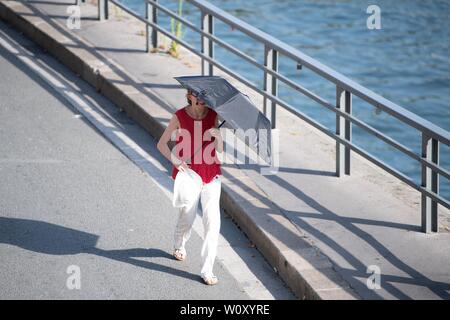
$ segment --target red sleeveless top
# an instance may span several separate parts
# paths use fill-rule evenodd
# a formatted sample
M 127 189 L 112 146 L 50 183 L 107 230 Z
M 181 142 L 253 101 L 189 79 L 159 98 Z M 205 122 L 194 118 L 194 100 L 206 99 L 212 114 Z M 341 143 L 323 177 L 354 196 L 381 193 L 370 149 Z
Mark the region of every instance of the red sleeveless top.
M 182 130 L 177 132 L 175 150 L 175 155 L 188 163 L 190 168 L 198 174 L 202 179 L 204 183 L 208 183 L 212 181 L 215 176 L 221 174 L 220 163 L 216 155 L 214 144 L 214 138 L 205 139 L 204 135 L 207 130 L 214 127 L 217 114 L 213 109 L 206 107 L 208 111 L 203 119 L 197 121 L 186 112 L 186 106 L 175 112 Z M 178 171 L 173 165 L 172 178 L 175 179 Z M 187 140 L 183 142 L 184 138 L 190 138 L 190 141 Z M 203 146 L 200 151 L 202 144 Z

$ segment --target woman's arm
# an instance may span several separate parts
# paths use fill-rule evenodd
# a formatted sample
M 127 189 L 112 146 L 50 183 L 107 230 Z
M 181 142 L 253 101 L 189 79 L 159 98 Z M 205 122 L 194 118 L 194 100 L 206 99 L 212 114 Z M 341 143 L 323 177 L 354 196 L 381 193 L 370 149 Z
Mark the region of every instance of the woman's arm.
M 163 156 L 169 160 L 177 169 L 183 171 L 183 169 L 187 169 L 188 167 L 185 162 L 178 158 L 173 154 L 168 146 L 168 142 L 170 141 L 172 133 L 179 128 L 179 122 L 177 117 L 174 113 L 167 127 L 160 138 L 157 145 L 157 149 L 161 152 Z

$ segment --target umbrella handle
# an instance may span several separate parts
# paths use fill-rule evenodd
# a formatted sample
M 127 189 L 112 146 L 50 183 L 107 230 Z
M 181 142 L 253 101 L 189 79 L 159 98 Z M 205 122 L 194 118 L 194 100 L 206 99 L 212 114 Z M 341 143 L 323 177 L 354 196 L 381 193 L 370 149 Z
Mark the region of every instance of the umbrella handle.
M 202 147 L 198 148 L 191 157 L 190 160 L 192 160 L 192 159 L 198 152 L 199 151 L 201 150 L 206 143 L 206 142 L 203 142 Z M 219 128 L 223 126 L 225 124 L 226 120 L 225 120 L 217 127 Z M 210 141 L 206 141 L 208 142 Z

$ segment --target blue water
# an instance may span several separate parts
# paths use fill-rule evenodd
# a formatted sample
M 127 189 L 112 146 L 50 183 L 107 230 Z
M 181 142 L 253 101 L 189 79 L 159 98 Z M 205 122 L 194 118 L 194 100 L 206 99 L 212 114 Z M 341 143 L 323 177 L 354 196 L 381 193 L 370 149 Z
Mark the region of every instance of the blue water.
M 210 0 L 211 3 L 290 45 L 390 100 L 449 131 L 450 124 L 450 1 L 398 0 L 394 1 L 332 0 Z M 421 134 L 385 113 L 375 109 L 355 96 L 353 102 L 353 114 L 420 155 L 421 145 Z M 353 141 L 378 158 L 420 183 L 420 164 L 355 126 L 353 130 Z M 298 71 L 295 63 L 285 57 L 280 57 L 279 68 L 281 73 L 296 81 L 334 104 L 336 88 L 304 68 Z M 328 110 L 280 83 L 279 94 L 282 99 L 332 130 L 335 128 L 335 115 Z M 216 21 L 215 32 L 219 37 L 261 62 L 263 61 L 263 46 L 255 42 L 242 33 Z M 262 88 L 262 71 L 216 45 L 215 58 L 229 68 L 238 72 L 257 85 Z M 381 10 L 381 30 L 369 30 L 365 24 L 369 15 L 365 11 L 370 4 L 378 5 Z M 199 26 L 199 13 L 191 4 L 184 2 L 182 15 Z M 200 45 L 199 34 L 185 27 L 183 39 L 199 49 Z M 450 148 L 441 144 L 440 162 L 445 169 L 450 170 Z M 122 0 L 125 4 L 138 12 L 144 13 L 143 0 Z M 450 199 L 450 183 L 444 178 L 440 178 L 440 192 L 445 198 Z M 160 23 L 170 31 L 170 20 L 162 12 L 159 16 Z M 165 0 L 163 4 L 175 11 L 178 4 L 176 0 Z

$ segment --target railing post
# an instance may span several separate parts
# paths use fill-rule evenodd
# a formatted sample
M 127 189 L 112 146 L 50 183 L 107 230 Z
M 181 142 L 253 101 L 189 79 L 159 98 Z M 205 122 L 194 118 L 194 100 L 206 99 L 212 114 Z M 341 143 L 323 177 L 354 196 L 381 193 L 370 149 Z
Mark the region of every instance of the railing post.
M 146 51 L 149 52 L 150 50 L 150 36 L 151 38 L 152 48 L 154 49 L 158 47 L 158 38 L 157 29 L 152 27 L 148 24 L 146 26 Z M 157 25 L 158 20 L 157 17 L 157 7 L 151 4 L 151 2 L 147 1 L 146 2 L 146 11 L 145 16 L 146 20 L 150 21 L 154 24 Z M 157 2 L 157 0 L 153 0 L 153 2 Z M 151 37 L 150 34 L 150 29 L 152 30 L 151 33 Z
M 265 45 L 264 62 L 265 67 L 272 70 L 276 72 L 278 71 L 278 51 L 272 49 Z M 265 71 L 264 72 L 264 91 L 271 94 L 273 96 L 278 96 L 278 79 Z M 272 129 L 275 129 L 276 125 L 276 103 L 270 99 L 271 118 L 270 116 Z M 269 102 L 269 98 L 264 97 L 263 109 L 263 113 L 267 116 L 267 106 Z
M 202 11 L 201 14 L 201 30 L 212 35 L 214 34 L 214 29 L 213 16 Z M 212 40 L 202 35 L 201 36 L 201 52 L 205 55 L 214 60 L 214 44 Z M 213 64 L 209 62 L 202 58 L 202 75 L 206 75 L 206 71 L 209 76 L 213 76 Z
M 422 212 L 422 231 L 426 233 L 438 232 L 438 203 L 422 192 L 421 206 Z M 428 136 L 424 133 L 422 133 L 422 157 L 427 160 L 439 166 L 439 141 Z M 437 173 L 429 167 L 422 165 L 422 187 L 438 195 L 439 189 L 439 177 Z
M 350 148 L 336 141 L 336 174 L 339 178 L 344 172 L 346 175 L 350 175 Z M 336 89 L 336 108 L 350 115 L 352 112 L 352 101 L 351 93 L 337 86 Z M 351 142 L 352 138 L 352 131 L 351 122 L 343 117 L 336 114 L 336 134 L 347 141 Z
M 108 13 L 109 15 L 108 8 L 108 0 L 98 0 L 98 19 L 101 21 L 107 19 L 108 19 Z

